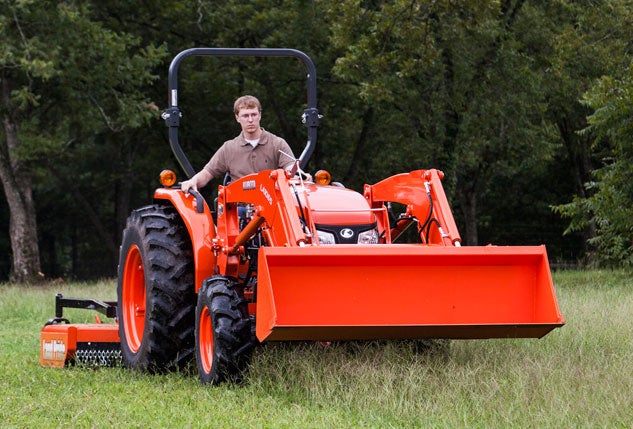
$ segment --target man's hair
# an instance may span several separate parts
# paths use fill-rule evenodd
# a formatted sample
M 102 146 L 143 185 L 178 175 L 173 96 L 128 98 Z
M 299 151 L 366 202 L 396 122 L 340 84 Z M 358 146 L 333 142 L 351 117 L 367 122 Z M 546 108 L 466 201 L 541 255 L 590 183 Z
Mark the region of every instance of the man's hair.
M 256 97 L 249 95 L 245 95 L 240 97 L 235 101 L 234 106 L 234 115 L 238 115 L 240 109 L 245 108 L 249 109 L 253 108 L 257 108 L 261 114 L 261 105 L 259 101 Z

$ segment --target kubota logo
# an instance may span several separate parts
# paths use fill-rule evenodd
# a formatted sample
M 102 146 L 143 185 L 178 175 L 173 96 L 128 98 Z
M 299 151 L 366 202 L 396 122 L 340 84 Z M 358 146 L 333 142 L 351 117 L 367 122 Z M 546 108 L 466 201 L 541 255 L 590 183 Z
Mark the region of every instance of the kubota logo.
M 260 190 L 270 205 L 274 204 L 273 203 L 272 198 L 265 187 L 264 188 L 263 184 L 260 184 Z
M 348 239 L 352 237 L 353 237 L 354 233 L 353 230 L 352 230 L 348 228 L 343 228 L 340 232 L 341 237 Z

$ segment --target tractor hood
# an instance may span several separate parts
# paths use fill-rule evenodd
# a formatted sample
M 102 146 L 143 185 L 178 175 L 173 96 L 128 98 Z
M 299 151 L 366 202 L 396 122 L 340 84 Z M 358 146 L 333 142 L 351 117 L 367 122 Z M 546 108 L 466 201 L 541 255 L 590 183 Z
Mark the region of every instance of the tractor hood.
M 310 213 L 315 224 L 340 225 L 364 225 L 376 223 L 376 218 L 364 196 L 357 192 L 340 186 L 334 186 L 330 185 L 326 186 L 306 182 L 302 185 L 297 183 L 293 186 L 294 190 L 298 196 L 302 208 Z

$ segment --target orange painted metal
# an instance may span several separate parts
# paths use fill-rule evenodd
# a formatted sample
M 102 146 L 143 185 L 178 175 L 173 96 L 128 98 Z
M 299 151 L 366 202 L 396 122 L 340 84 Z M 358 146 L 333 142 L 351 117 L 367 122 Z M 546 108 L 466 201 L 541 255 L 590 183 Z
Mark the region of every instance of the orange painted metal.
M 385 202 L 397 202 L 407 206 L 407 215 L 414 216 L 422 223 L 427 216 L 437 219 L 438 224 L 432 224 L 433 228 L 429 228 L 430 234 L 426 237 L 429 244 L 440 244 L 450 246 L 462 242 L 441 182 L 444 174 L 438 170 L 431 169 L 429 170 L 417 170 L 392 176 L 373 185 L 365 185 L 364 190 L 365 197 L 371 204 L 373 208 L 381 208 Z M 380 228 L 388 228 L 387 224 L 381 224 Z
M 237 253 L 244 244 L 257 232 L 259 227 L 265 220 L 259 213 L 255 213 L 255 215 L 251 221 L 246 225 L 236 238 L 234 243 L 229 253 Z
M 118 325 L 114 324 L 96 323 L 91 324 L 54 324 L 45 326 L 42 330 L 40 336 L 40 364 L 44 366 L 53 367 L 62 367 L 74 358 L 78 345 L 82 343 L 120 343 Z
M 260 340 L 337 340 L 399 338 L 481 338 L 504 337 L 540 337 L 565 323 L 556 300 L 544 246 L 516 247 L 460 247 L 405 245 L 338 245 L 306 248 L 260 248 L 257 313 L 257 335 Z
M 213 364 L 214 346 L 213 331 L 212 320 L 209 308 L 205 306 L 200 313 L 199 318 L 200 332 L 199 339 L 200 357 L 201 361 L 200 363 L 206 374 L 211 372 Z
M 120 307 L 122 311 L 120 316 L 124 322 L 122 326 L 124 327 L 127 340 L 127 345 L 132 352 L 136 353 L 139 349 L 141 345 L 144 332 L 145 323 L 146 301 L 146 286 L 143 261 L 142 261 L 140 249 L 135 245 L 130 247 L 126 257 L 123 277 L 121 281 L 122 287 L 122 301 Z

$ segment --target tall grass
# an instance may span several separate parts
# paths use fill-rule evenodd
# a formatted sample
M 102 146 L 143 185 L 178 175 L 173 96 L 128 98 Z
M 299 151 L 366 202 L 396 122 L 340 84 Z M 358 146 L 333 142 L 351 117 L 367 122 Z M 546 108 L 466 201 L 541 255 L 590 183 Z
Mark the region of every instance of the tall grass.
M 145 375 L 119 368 L 90 368 L 52 369 L 39 367 L 38 342 L 41 326 L 53 313 L 55 292 L 70 296 L 115 299 L 115 282 L 58 285 L 41 288 L 0 285 L 0 392 L 0 419 L 3 427 L 316 427 L 524 427 L 633 427 L 633 280 L 629 271 L 554 272 L 554 281 L 566 325 L 541 339 L 451 341 L 450 347 L 420 353 L 414 341 L 337 343 L 325 348 L 315 343 L 272 343 L 259 347 L 253 358 L 251 369 L 243 385 L 201 386 L 196 377 L 187 374 Z M 85 309 L 67 313 L 74 322 L 93 317 Z

